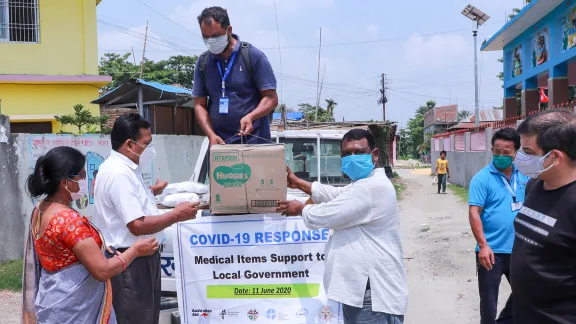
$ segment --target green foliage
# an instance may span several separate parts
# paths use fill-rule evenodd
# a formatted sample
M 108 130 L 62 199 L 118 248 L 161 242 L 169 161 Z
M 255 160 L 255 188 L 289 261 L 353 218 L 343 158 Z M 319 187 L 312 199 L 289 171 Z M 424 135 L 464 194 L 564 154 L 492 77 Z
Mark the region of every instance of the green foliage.
M 467 189 L 457 185 L 452 184 L 448 184 L 448 189 L 452 190 L 455 196 L 456 195 L 458 197 L 461 202 L 466 203 L 468 202 L 468 191 Z
M 326 109 L 318 106 L 318 114 L 317 119 L 315 118 L 316 114 L 316 106 L 313 106 L 307 103 L 302 103 L 297 106 L 299 107 L 298 111 L 302 112 L 308 120 L 318 122 L 335 122 L 334 115 L 334 110 L 337 104 L 334 100 L 330 98 L 325 100 L 327 104 Z
M 381 125 L 369 125 L 368 129 L 374 138 L 376 145 L 379 150 L 379 165 L 382 167 L 386 166 L 390 166 L 390 162 L 389 155 L 390 149 L 389 144 L 390 140 L 395 134 L 393 133 L 394 129 L 394 124 L 390 123 L 388 123 Z
M 429 151 L 429 140 L 426 145 L 424 135 L 424 116 L 427 111 L 434 108 L 437 102 L 431 100 L 426 103 L 426 106 L 420 106 L 417 110 L 415 116 L 408 121 L 407 129 L 405 133 L 406 137 L 405 141 L 407 142 L 405 149 L 407 150 L 407 154 L 414 158 L 419 158 L 419 155 L 427 149 L 427 147 Z
M 91 112 L 87 108 L 86 110 L 82 104 L 78 104 L 73 107 L 74 113 L 66 115 L 55 116 L 56 121 L 60 122 L 63 126 L 68 125 L 75 126 L 78 130 L 76 134 L 109 134 L 112 130 L 104 125 L 109 121 L 110 117 L 109 115 L 97 116 L 93 116 Z M 100 131 L 97 129 L 100 128 Z
M 471 116 L 473 114 L 469 111 L 465 110 L 461 111 L 459 111 L 457 117 L 457 121 L 460 121 L 467 118 Z
M 11 261 L 4 263 L 0 264 L 0 291 L 5 290 L 18 291 L 22 291 L 22 282 L 23 260 L 21 259 L 19 260 Z
M 172 56 L 168 59 L 155 62 L 151 60 L 145 59 L 143 67 L 143 79 L 149 81 L 158 82 L 166 84 L 179 84 L 189 89 L 193 87 L 194 71 L 198 56 L 180 56 Z M 130 61 L 130 52 L 123 55 L 115 53 L 106 53 L 100 60 L 99 70 L 101 75 L 108 75 L 112 76 L 112 82 L 103 88 L 104 91 L 109 91 L 117 87 L 133 78 L 139 77 L 140 71 L 140 65 Z

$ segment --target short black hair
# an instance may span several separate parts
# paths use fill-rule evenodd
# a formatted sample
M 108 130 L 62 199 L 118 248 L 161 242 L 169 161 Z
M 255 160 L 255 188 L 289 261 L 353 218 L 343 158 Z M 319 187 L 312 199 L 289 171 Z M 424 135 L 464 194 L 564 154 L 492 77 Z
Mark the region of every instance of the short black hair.
M 440 152 L 440 155 L 444 154 L 447 155 L 447 152 L 443 150 L 443 151 Z
M 376 148 L 375 141 L 373 136 L 368 130 L 362 129 L 352 129 L 345 134 L 342 139 L 342 144 L 346 141 L 356 141 L 361 140 L 365 138 L 366 139 L 371 150 L 373 150 Z
M 98 173 L 98 170 L 95 170 L 93 173 L 93 175 L 95 178 Z
M 540 112 L 530 116 L 518 126 L 517 131 L 522 135 L 530 136 L 539 135 L 543 134 L 548 128 L 555 126 L 561 123 L 573 123 L 576 119 L 573 112 L 566 109 L 552 109 Z
M 517 151 L 519 150 L 521 146 L 521 142 L 520 133 L 516 130 L 512 128 L 508 127 L 509 128 L 504 128 L 497 131 L 492 137 L 491 142 L 491 143 L 493 147 L 497 139 L 498 140 L 510 141 L 514 143 L 515 150 Z
M 79 151 L 71 147 L 63 146 L 53 148 L 43 156 L 40 156 L 37 161 L 33 173 L 27 178 L 27 191 L 33 197 L 37 198 L 45 195 L 50 196 L 58 192 L 61 180 L 69 178 L 79 174 L 85 166 L 86 160 L 85 156 Z
M 576 124 L 572 123 L 560 123 L 546 129 L 543 133 L 537 135 L 537 144 L 544 152 L 546 154 L 552 150 L 558 150 L 564 152 L 572 162 L 576 161 Z
M 219 23 L 225 30 L 230 24 L 230 20 L 226 9 L 221 7 L 215 6 L 213 7 L 205 8 L 202 12 L 197 18 L 200 25 L 204 22 L 208 25 L 211 25 L 213 21 Z
M 129 113 L 120 116 L 115 120 L 113 128 L 110 136 L 111 138 L 112 149 L 116 151 L 129 139 L 135 141 L 141 138 L 141 129 L 149 129 L 151 124 L 140 115 L 136 113 Z

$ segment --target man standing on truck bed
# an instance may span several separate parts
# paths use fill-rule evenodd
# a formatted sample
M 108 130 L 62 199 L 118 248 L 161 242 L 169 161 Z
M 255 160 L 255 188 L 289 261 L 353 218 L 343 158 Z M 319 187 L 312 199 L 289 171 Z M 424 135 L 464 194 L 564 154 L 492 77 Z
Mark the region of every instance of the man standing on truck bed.
M 208 50 L 200 56 L 194 73 L 193 95 L 195 99 L 195 113 L 200 125 L 210 141 L 210 145 L 241 143 L 241 141 L 256 144 L 269 142 L 271 138 L 269 116 L 279 104 L 276 90 L 277 84 L 271 65 L 264 53 L 257 49 L 249 43 L 241 42 L 238 36 L 232 33 L 232 27 L 226 10 L 220 7 L 211 7 L 203 10 L 198 19 L 203 38 Z M 244 136 L 251 134 L 255 135 L 242 139 L 237 134 Z
M 344 135 L 341 146 L 342 164 L 342 171 L 355 182 L 345 187 L 335 187 L 317 182 L 312 183 L 298 178 L 288 169 L 288 184 L 290 188 L 299 189 L 310 195 L 315 205 L 305 205 L 299 201 L 281 201 L 278 210 L 289 216 L 302 215 L 305 225 L 311 229 L 327 228 L 334 231 L 326 248 L 326 263 L 324 277 L 324 283 L 328 299 L 343 303 L 344 322 L 348 324 L 365 323 L 398 324 L 403 323 L 408 297 L 407 286 L 403 264 L 399 214 L 395 190 L 383 169 L 378 167 L 378 153 L 373 136 L 366 130 L 354 129 Z

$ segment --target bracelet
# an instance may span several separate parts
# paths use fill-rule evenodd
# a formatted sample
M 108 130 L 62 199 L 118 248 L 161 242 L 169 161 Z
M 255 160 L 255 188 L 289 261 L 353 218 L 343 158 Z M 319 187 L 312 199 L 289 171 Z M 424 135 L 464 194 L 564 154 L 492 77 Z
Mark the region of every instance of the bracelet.
M 118 259 L 122 262 L 123 268 L 123 270 L 126 270 L 126 263 L 120 256 L 116 255 L 114 257 Z

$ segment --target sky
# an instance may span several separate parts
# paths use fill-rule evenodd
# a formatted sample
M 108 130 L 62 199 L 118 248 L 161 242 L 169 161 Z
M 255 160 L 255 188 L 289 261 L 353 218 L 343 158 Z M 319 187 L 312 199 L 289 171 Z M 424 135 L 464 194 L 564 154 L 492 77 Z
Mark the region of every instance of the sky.
M 317 90 L 320 32 L 322 28 L 322 45 L 320 55 L 320 70 L 322 79 L 321 106 L 325 105 L 325 99 L 331 98 L 337 102 L 335 117 L 337 121 L 383 120 L 383 108 L 378 103 L 381 75 L 386 73 L 387 91 L 386 118 L 404 127 L 419 106 L 433 99 L 438 105 L 459 104 L 459 110 L 474 111 L 474 43 L 472 35 L 472 22 L 460 14 L 470 0 L 412 1 L 370 0 L 357 1 L 343 0 L 129 0 L 117 1 L 103 0 L 97 8 L 99 57 L 108 52 L 123 53 L 134 51 L 136 62 L 141 61 L 147 20 L 149 27 L 146 55 L 147 59 L 160 60 L 175 55 L 198 55 L 205 51 L 196 17 L 208 6 L 220 6 L 227 9 L 234 33 L 263 51 L 269 59 L 277 76 L 279 101 L 296 110 L 299 103 L 316 104 Z M 503 91 L 501 82 L 496 76 L 503 68 L 496 60 L 502 56 L 502 51 L 478 53 L 478 63 L 480 86 L 480 110 L 502 106 Z M 478 46 L 504 25 L 506 15 L 515 7 L 522 7 L 523 0 L 478 0 L 473 4 L 492 17 L 479 29 Z

